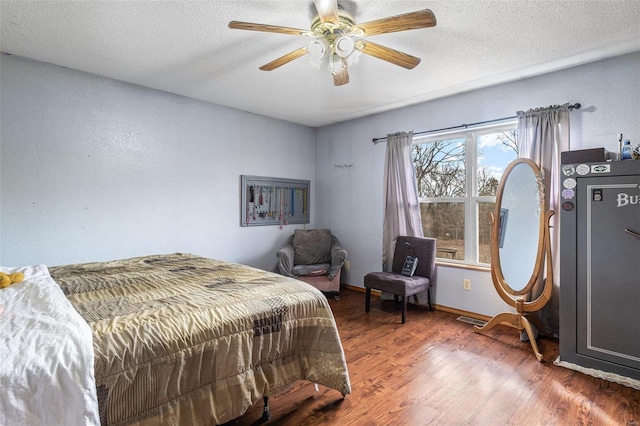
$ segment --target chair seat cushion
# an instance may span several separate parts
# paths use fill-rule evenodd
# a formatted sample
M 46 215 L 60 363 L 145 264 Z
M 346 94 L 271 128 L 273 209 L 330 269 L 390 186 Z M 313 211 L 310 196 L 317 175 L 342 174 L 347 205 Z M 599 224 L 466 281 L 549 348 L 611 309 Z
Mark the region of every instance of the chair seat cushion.
M 292 271 L 294 275 L 298 276 L 302 276 L 315 275 L 313 276 L 322 275 L 327 275 L 331 268 L 331 265 L 327 263 L 320 263 L 322 264 L 301 265 L 297 265 L 293 267 Z
M 405 276 L 397 273 L 385 272 L 375 272 L 367 274 L 364 278 L 364 284 L 365 288 L 371 288 L 395 295 L 400 296 L 411 296 L 430 288 L 430 279 L 422 276 Z

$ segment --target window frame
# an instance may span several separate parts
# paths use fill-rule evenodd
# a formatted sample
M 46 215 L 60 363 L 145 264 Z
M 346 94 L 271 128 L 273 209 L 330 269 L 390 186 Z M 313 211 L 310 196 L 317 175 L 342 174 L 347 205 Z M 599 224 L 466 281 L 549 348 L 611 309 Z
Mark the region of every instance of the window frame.
M 496 196 L 478 195 L 478 140 L 480 136 L 487 134 L 511 131 L 517 131 L 517 118 L 511 118 L 482 125 L 470 126 L 460 129 L 455 129 L 414 136 L 413 145 L 417 145 L 442 140 L 464 138 L 465 142 L 465 154 L 464 158 L 465 174 L 465 197 L 419 197 L 419 204 L 428 203 L 464 203 L 464 260 L 435 257 L 439 263 L 449 263 L 462 266 L 489 267 L 489 263 L 479 262 L 479 209 L 480 203 L 495 203 Z

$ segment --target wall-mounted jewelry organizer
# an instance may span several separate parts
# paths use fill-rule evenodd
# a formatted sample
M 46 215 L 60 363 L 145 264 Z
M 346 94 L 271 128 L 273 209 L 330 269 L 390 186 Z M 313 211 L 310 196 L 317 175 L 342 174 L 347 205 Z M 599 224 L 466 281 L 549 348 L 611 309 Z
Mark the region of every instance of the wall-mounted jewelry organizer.
M 288 224 L 309 224 L 310 197 L 309 192 L 310 181 L 278 178 L 241 175 L 241 226 L 253 226 L 276 225 L 282 227 Z

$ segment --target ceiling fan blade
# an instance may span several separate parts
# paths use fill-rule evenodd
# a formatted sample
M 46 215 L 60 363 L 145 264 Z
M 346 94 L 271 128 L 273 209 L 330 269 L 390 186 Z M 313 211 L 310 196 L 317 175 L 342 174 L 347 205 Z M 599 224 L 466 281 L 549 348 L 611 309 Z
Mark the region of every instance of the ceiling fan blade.
M 412 69 L 420 63 L 421 59 L 393 49 L 368 41 L 363 41 L 356 46 L 361 52 L 366 54 L 402 67 L 408 69 Z
M 353 28 L 362 30 L 364 35 L 368 36 L 380 34 L 432 27 L 436 25 L 436 17 L 430 9 L 425 9 L 420 11 L 398 15 L 358 24 Z
M 342 58 L 342 62 L 343 64 L 341 68 L 337 73 L 333 73 L 334 85 L 335 86 L 339 86 L 344 85 L 349 83 L 349 77 L 348 70 L 345 58 Z
M 230 21 L 228 27 L 232 29 L 237 29 L 255 31 L 276 33 L 294 35 L 310 35 L 312 34 L 309 30 L 287 27 L 263 24 L 254 23 L 237 21 Z
M 337 0 L 313 0 L 321 20 L 324 23 L 332 23 L 337 25 L 339 22 L 338 7 Z
M 265 71 L 271 71 L 296 59 L 306 54 L 308 49 L 306 45 L 281 57 L 260 67 L 259 69 Z

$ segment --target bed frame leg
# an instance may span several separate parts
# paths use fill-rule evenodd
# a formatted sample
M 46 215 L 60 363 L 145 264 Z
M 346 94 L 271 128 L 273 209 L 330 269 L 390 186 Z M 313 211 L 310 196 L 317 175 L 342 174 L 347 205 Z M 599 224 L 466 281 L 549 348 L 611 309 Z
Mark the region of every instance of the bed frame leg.
M 270 418 L 270 413 L 268 403 L 268 397 L 264 396 L 266 397 L 263 397 L 264 405 L 263 412 L 262 416 L 260 420 L 262 422 L 267 422 Z

